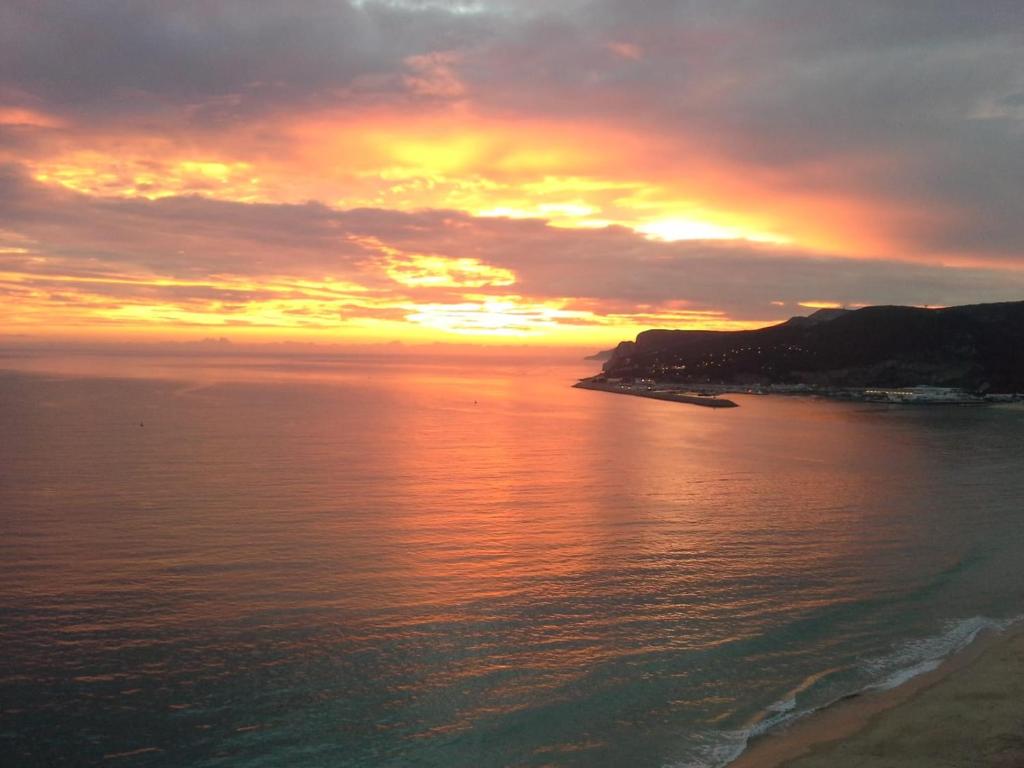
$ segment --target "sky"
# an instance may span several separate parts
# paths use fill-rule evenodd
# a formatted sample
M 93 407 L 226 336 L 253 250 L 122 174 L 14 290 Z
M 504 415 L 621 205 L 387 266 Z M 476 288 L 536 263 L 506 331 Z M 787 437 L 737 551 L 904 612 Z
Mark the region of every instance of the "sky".
M 1017 0 L 560 0 L 288 0 L 4 0 L 0 5 L 0 338 L 291 341 L 368 344 L 401 342 L 607 346 L 649 327 L 733 329 L 761 326 L 821 307 L 898 303 L 931 306 L 1024 299 L 1024 4 Z

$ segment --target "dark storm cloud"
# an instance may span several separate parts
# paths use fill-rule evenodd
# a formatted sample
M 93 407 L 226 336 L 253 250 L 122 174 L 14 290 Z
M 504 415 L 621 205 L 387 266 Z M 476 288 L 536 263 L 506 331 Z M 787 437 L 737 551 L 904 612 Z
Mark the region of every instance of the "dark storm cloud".
M 315 99 L 349 98 L 362 77 L 398 72 L 407 56 L 466 46 L 484 34 L 479 14 L 454 14 L 437 7 L 404 7 L 370 2 L 356 6 L 342 0 L 300 0 L 284 3 L 267 0 L 169 0 L 162 2 L 127 0 L 96 0 L 69 3 L 62 0 L 11 0 L 0 7 L 0 91 L 42 101 L 54 111 L 127 114 L 169 104 L 247 113 Z M 397 81 L 383 81 L 375 87 L 393 90 Z

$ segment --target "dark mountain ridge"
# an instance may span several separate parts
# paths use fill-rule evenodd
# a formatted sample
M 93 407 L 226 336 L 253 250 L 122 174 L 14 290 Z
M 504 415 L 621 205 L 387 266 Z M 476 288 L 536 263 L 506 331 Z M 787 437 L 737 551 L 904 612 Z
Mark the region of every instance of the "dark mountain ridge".
M 930 309 L 901 306 L 875 306 L 854 310 L 826 310 L 761 329 L 736 332 L 651 330 L 640 333 L 634 342 L 622 342 L 604 366 L 606 377 L 639 377 L 688 383 L 753 384 L 797 383 L 823 387 L 898 387 L 924 385 L 959 387 L 977 392 L 1024 392 L 1024 301 Z

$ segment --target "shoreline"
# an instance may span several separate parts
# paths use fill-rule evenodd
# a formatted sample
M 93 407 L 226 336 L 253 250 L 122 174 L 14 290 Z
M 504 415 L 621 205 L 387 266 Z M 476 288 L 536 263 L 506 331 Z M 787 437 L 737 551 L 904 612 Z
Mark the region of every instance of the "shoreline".
M 837 401 L 875 405 L 967 407 L 1024 405 L 1024 393 L 1008 394 L 983 394 L 970 392 L 957 388 L 922 385 L 911 387 L 881 388 L 877 387 L 841 387 L 800 384 L 731 384 L 704 382 L 695 384 L 649 378 L 607 378 L 604 373 L 578 379 L 574 387 L 669 400 L 674 398 L 668 396 L 706 400 L 718 398 L 723 395 L 774 395 L 814 397 Z
M 851 695 L 780 728 L 755 737 L 727 768 L 854 768 L 865 765 L 894 766 L 929 766 L 951 750 L 963 754 L 963 762 L 942 761 L 943 766 L 1010 768 L 1024 762 L 1024 624 L 1018 620 L 1002 630 L 983 630 L 964 648 L 942 660 L 938 667 L 887 690 L 871 690 Z M 973 708 L 975 716 L 981 706 L 990 710 L 983 716 L 990 727 L 986 730 L 971 722 L 966 709 Z M 1004 761 L 1006 750 L 1017 763 Z M 981 754 L 989 754 L 993 761 L 983 761 Z

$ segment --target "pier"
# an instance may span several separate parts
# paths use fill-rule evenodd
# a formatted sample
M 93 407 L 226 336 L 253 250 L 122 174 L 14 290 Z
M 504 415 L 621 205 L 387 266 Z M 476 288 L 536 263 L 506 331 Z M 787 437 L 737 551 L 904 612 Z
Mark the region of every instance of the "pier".
M 727 399 L 663 389 L 654 389 L 650 385 L 598 382 L 588 379 L 583 379 L 576 383 L 573 387 L 636 396 L 713 408 L 731 408 L 738 407 L 737 403 Z

